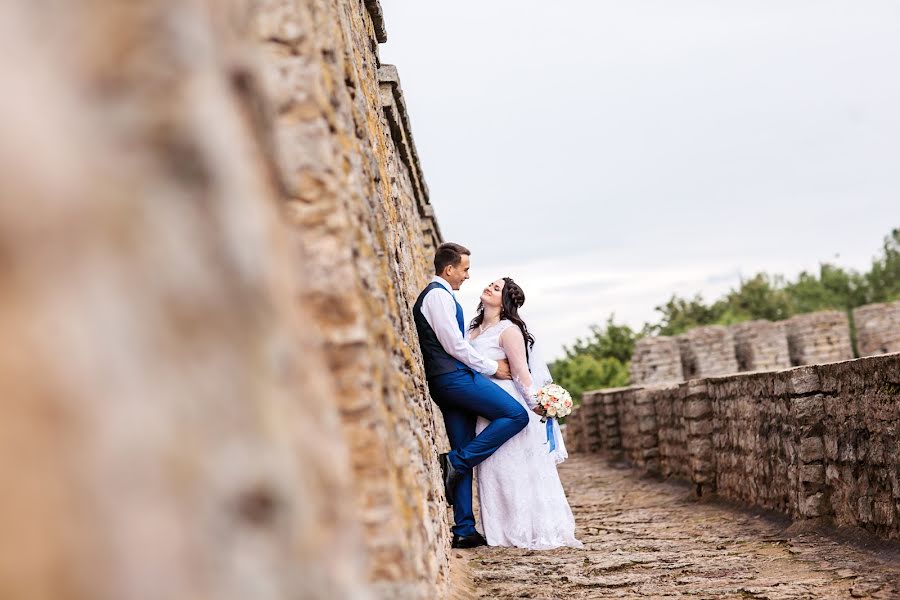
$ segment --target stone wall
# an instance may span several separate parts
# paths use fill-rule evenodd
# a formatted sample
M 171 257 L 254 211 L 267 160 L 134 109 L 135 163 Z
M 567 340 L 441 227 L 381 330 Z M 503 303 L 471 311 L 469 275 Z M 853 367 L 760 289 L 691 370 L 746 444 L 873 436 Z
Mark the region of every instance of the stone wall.
M 654 402 L 657 418 L 660 461 L 660 472 L 663 477 L 672 476 L 690 481 L 699 495 L 715 489 L 715 476 L 712 450 L 711 403 L 707 390 L 707 380 L 697 379 L 675 385 L 652 388 L 649 393 Z
M 692 329 L 677 337 L 682 363 L 684 379 L 691 379 L 738 372 L 738 366 L 735 354 L 735 341 L 729 329 L 723 326 L 707 326 Z
M 696 485 L 701 495 L 713 490 L 722 497 L 788 514 L 796 519 L 826 518 L 841 526 L 858 526 L 887 539 L 900 539 L 900 458 L 896 425 L 900 420 L 900 353 L 778 371 L 735 374 L 631 391 L 619 390 L 615 396 L 625 457 L 640 471 L 685 479 Z M 591 392 L 595 398 L 603 392 Z
M 630 375 L 632 384 L 648 384 L 683 380 L 684 376 L 678 341 L 674 338 L 663 336 L 645 337 L 637 341 L 630 365 Z
M 449 562 L 445 503 L 439 483 L 435 446 L 445 439 L 425 386 L 409 306 L 428 276 L 429 251 L 440 239 L 415 151 L 397 71 L 379 63 L 376 49 L 385 32 L 376 0 L 111 1 L 55 3 L 52 11 L 22 0 L 0 5 L 0 68 L 10 92 L 0 96 L 0 262 L 0 320 L 6 341 L 0 359 L 4 419 L 0 420 L 0 528 L 0 597 L 21 599 L 220 598 L 439 598 L 447 595 Z
M 797 421 L 789 394 L 792 375 L 790 371 L 783 371 L 776 374 L 770 373 L 729 378 L 715 378 L 707 381 L 707 396 L 711 403 L 711 410 L 706 417 L 711 427 L 716 491 L 722 496 L 750 504 L 791 514 L 796 503 L 798 473 L 796 443 Z
M 900 352 L 900 300 L 891 303 L 875 304 L 868 305 L 857 308 L 853 311 L 853 317 L 856 330 L 857 348 L 860 356 L 869 356 L 896 352 Z
M 300 299 L 309 305 L 338 387 L 338 401 L 353 464 L 356 499 L 369 551 L 369 576 L 385 597 L 428 597 L 430 585 L 446 585 L 446 508 L 438 489 L 435 439 L 445 440 L 441 422 L 427 394 L 410 307 L 429 278 L 430 250 L 439 239 L 415 150 L 397 70 L 378 61 L 377 36 L 385 37 L 376 2 L 364 11 L 358 1 L 306 2 L 268 0 L 256 23 L 256 35 L 266 59 L 266 85 L 273 104 L 279 168 L 287 197 L 286 210 L 297 247 L 315 260 L 302 266 L 310 285 Z
M 654 401 L 645 388 L 629 389 L 627 393 L 620 393 L 616 402 L 617 421 L 623 456 L 625 460 L 648 473 L 657 473 L 659 469 L 658 423 L 656 417 Z
M 848 318 L 845 312 L 838 311 L 824 311 L 798 315 L 787 320 L 786 324 L 791 364 L 795 366 L 826 363 L 852 359 L 853 355 Z
M 690 478 L 689 463 L 686 459 L 687 447 L 687 434 L 684 422 L 685 396 L 684 392 L 686 388 L 684 384 L 674 383 L 667 385 L 659 385 L 646 388 L 645 393 L 652 404 L 655 415 L 656 434 L 660 465 L 659 472 L 663 477 L 669 477 Z
M 581 404 L 569 419 L 573 425 L 567 435 L 567 440 L 572 440 L 573 448 L 578 451 L 596 452 L 601 451 L 614 460 L 621 460 L 623 456 L 623 445 L 619 422 L 619 404 L 626 398 L 641 391 L 643 386 L 619 387 L 584 393 Z
M 735 345 L 735 353 L 739 371 L 763 371 L 783 369 L 791 366 L 785 322 L 772 322 L 764 320 L 754 320 L 733 325 L 729 328 L 733 336 Z

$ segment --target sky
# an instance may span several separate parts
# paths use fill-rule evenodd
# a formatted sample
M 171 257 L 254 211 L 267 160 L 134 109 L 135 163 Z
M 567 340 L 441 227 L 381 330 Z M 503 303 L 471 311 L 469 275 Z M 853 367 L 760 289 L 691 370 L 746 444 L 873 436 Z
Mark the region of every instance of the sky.
M 675 294 L 715 299 L 759 271 L 795 276 L 826 261 L 865 271 L 891 229 L 900 225 L 900 3 L 896 0 L 544 0 L 381 0 L 389 39 L 380 48 L 381 61 L 398 67 L 418 152 L 444 239 L 461 243 L 472 250 L 472 277 L 457 295 L 470 319 L 482 288 L 497 277 L 512 276 L 526 291 L 523 313 L 550 358 L 609 316 L 637 328 L 659 318 L 654 309 Z

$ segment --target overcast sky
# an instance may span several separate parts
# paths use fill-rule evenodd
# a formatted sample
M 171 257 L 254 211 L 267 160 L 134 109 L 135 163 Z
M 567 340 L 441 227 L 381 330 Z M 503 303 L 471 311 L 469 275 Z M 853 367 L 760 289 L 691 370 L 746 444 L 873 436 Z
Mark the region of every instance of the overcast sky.
M 461 242 L 473 251 L 472 279 L 464 285 L 459 299 L 470 318 L 484 284 L 505 274 L 516 278 L 526 291 L 525 314 L 551 357 L 609 315 L 636 327 L 657 318 L 654 308 L 675 293 L 713 299 L 760 270 L 792 276 L 826 261 L 865 270 L 891 227 L 900 226 L 900 0 L 615 0 L 381 0 L 389 39 L 380 49 L 382 62 L 397 65 L 427 183 L 445 240 Z

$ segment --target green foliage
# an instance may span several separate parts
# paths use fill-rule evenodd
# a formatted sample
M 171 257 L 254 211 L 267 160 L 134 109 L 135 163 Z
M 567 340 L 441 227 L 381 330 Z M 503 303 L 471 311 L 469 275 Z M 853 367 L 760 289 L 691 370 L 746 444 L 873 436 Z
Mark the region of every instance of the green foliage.
M 629 362 L 634 351 L 635 343 L 640 336 L 629 327 L 625 325 L 619 325 L 614 323 L 614 315 L 608 318 L 605 328 L 593 324 L 590 328 L 591 334 L 585 339 L 578 338 L 572 348 L 565 348 L 566 353 L 569 358 L 580 355 L 589 355 L 598 359 L 609 358 L 615 358 L 624 363 Z
M 589 337 L 577 340 L 571 348 L 566 348 L 566 357 L 550 366 L 555 381 L 570 391 L 577 403 L 584 391 L 629 385 L 628 366 L 637 340 L 646 335 L 677 335 L 697 326 L 718 324 L 728 325 L 748 320 L 761 319 L 776 321 L 801 313 L 833 309 L 849 311 L 860 305 L 900 300 L 900 228 L 896 228 L 885 238 L 881 254 L 875 257 L 868 272 L 860 273 L 829 263 L 821 263 L 818 273 L 802 272 L 794 281 L 788 282 L 782 276 L 759 273 L 748 279 L 742 279 L 739 285 L 711 304 L 707 304 L 699 294 L 689 299 L 673 295 L 664 305 L 655 307 L 661 318 L 655 323 L 645 323 L 640 333 L 614 322 L 614 316 L 608 319 L 604 327 L 592 325 Z
M 819 274 L 815 275 L 807 272 L 802 272 L 798 277 L 797 281 L 786 285 L 784 289 L 792 301 L 792 314 L 796 314 L 831 309 L 843 309 L 847 310 L 867 303 L 866 283 L 864 276 L 852 271 L 846 271 L 840 267 L 828 263 L 820 264 Z
M 670 336 L 680 334 L 695 327 L 719 322 L 723 314 L 723 307 L 718 303 L 708 307 L 699 294 L 692 299 L 679 298 L 673 295 L 665 305 L 657 306 L 656 310 L 662 314 L 661 322 L 655 324 L 651 324 L 646 327 L 651 333 Z
M 567 389 L 572 395 L 576 403 L 580 403 L 583 392 L 596 389 L 626 386 L 630 383 L 628 367 L 636 342 L 640 335 L 625 325 L 616 324 L 612 315 L 607 321 L 605 327 L 592 326 L 590 335 L 584 339 L 579 338 L 571 348 L 566 348 L 566 358 L 557 361 L 549 366 L 555 382 Z
M 759 273 L 749 279 L 742 280 L 738 288 L 729 292 L 723 302 L 727 305 L 723 315 L 729 324 L 756 319 L 763 319 L 774 321 L 786 319 L 792 314 L 791 299 L 784 289 L 784 279 L 780 276 L 770 276 L 764 273 Z
M 864 275 L 869 296 L 868 302 L 887 302 L 900 299 L 900 228 L 895 228 L 885 240 L 883 246 L 883 256 L 875 258 L 871 270 Z
M 833 309 L 849 311 L 864 304 L 893 301 L 900 298 L 900 229 L 894 229 L 884 242 L 882 255 L 875 258 L 869 271 L 862 274 L 830 263 L 821 263 L 818 273 L 802 272 L 793 282 L 786 282 L 782 276 L 759 273 L 748 279 L 742 280 L 737 288 L 732 290 L 724 297 L 711 304 L 706 304 L 698 294 L 692 300 L 674 296 L 665 304 L 656 308 L 660 315 L 659 323 L 645 325 L 645 332 L 664 335 L 677 335 L 694 327 L 705 325 L 728 325 L 752 319 L 782 320 L 796 314 Z
M 554 363 L 551 367 L 551 371 L 554 381 L 569 391 L 576 403 L 580 403 L 583 392 L 596 389 L 625 386 L 629 384 L 628 363 L 624 363 L 613 357 L 600 358 L 587 354 L 579 354 Z

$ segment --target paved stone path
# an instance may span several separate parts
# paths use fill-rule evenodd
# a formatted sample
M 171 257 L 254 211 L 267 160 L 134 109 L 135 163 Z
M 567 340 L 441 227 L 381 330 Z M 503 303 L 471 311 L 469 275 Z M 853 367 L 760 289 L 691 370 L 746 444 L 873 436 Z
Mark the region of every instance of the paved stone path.
M 611 468 L 597 455 L 576 455 L 559 467 L 578 526 L 578 537 L 586 544 L 583 550 L 566 549 L 538 552 L 501 548 L 485 548 L 455 552 L 455 562 L 466 564 L 474 584 L 470 589 L 479 598 L 657 598 L 680 597 L 745 599 L 820 598 L 900 598 L 900 545 L 851 543 L 798 525 L 788 528 L 790 522 L 716 502 L 699 502 L 691 498 L 687 486 L 638 478 L 631 470 Z

